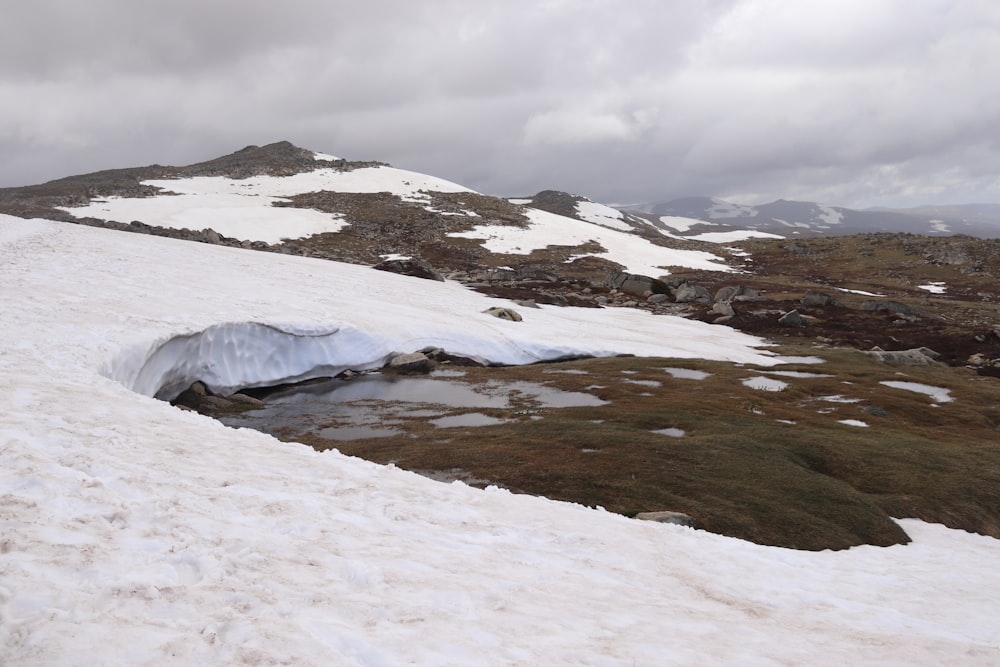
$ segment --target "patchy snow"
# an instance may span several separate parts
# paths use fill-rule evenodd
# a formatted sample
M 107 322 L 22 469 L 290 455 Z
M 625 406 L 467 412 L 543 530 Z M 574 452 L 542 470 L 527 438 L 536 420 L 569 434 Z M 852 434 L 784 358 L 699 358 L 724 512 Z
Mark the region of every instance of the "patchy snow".
M 76 217 L 92 217 L 126 223 L 138 220 L 150 225 L 178 229 L 186 228 L 196 230 L 211 228 L 225 236 L 237 239 L 273 243 L 342 229 L 347 223 L 342 217 L 313 210 L 273 206 L 294 195 L 319 191 L 358 193 L 390 192 L 405 200 L 425 204 L 430 200 L 420 191 L 455 192 L 472 192 L 462 186 L 423 174 L 387 167 L 374 167 L 344 171 L 326 169 L 280 177 L 263 175 L 242 179 L 219 177 L 200 177 L 143 181 L 143 184 L 158 187 L 171 194 L 140 198 L 113 197 L 92 202 L 86 206 L 63 208 Z
M 837 225 L 843 221 L 843 214 L 832 207 L 826 205 L 818 204 L 817 207 L 818 213 L 817 218 L 828 226 Z
M 725 232 L 709 232 L 693 235 L 681 237 L 685 239 L 713 243 L 730 243 L 742 241 L 754 238 L 771 239 L 781 239 L 786 238 L 780 235 L 756 230 L 733 230 Z
M 772 371 L 763 371 L 773 375 L 795 378 L 822 378 L 833 377 L 831 375 L 809 372 L 785 370 L 780 370 Z
M 938 403 L 943 403 L 950 402 L 954 399 L 950 396 L 950 390 L 921 383 L 905 381 L 883 381 L 879 383 L 894 388 L 914 392 L 921 393 L 929 396 Z
M 866 291 L 853 289 L 843 288 L 834 288 L 843 293 L 847 293 L 875 297 L 882 297 L 887 296 L 884 294 L 874 293 Z
M 201 230 L 210 228 L 227 237 L 243 240 L 277 243 L 285 239 L 296 239 L 320 233 L 340 231 L 347 223 L 342 216 L 306 209 L 273 206 L 280 198 L 265 196 L 228 193 L 203 193 L 128 199 L 115 197 L 93 202 L 86 206 L 63 209 L 78 217 L 92 217 L 126 223 L 136 220 L 155 226 L 177 229 Z
M 704 380 L 712 374 L 707 372 L 693 369 L 678 368 L 672 367 L 666 367 L 662 369 L 674 378 L 682 379 Z
M 707 252 L 675 249 L 659 246 L 633 234 L 581 223 L 581 221 L 544 211 L 529 208 L 524 211 L 531 223 L 525 228 L 491 225 L 481 225 L 468 232 L 454 232 L 448 236 L 485 240 L 484 247 L 494 253 L 530 254 L 534 249 L 544 249 L 550 245 L 573 246 L 591 242 L 599 243 L 606 251 L 577 255 L 573 257 L 597 256 L 623 265 L 627 272 L 655 276 L 667 274 L 666 266 L 681 266 L 695 269 L 728 272 L 733 270 L 722 263 L 722 258 Z
M 674 230 L 680 232 L 685 232 L 696 226 L 712 226 L 717 224 L 691 218 L 665 215 L 658 218 L 660 222 Z
M 597 203 L 585 200 L 576 202 L 576 208 L 577 214 L 580 218 L 589 222 L 609 228 L 627 232 L 633 231 L 633 227 L 625 222 L 625 214 L 616 209 Z
M 713 219 L 741 217 L 756 217 L 759 212 L 755 207 L 732 203 L 721 199 L 711 198 L 712 205 L 707 210 L 709 217 Z
M 379 257 L 385 261 L 401 261 L 410 260 L 413 258 L 410 256 L 396 253 L 380 254 Z
M 838 421 L 838 423 L 854 427 L 867 428 L 870 426 L 865 422 L 860 420 L 852 419 L 843 419 Z
M 764 391 L 781 391 L 789 387 L 788 383 L 777 379 L 763 376 L 753 376 L 755 377 L 746 378 L 741 381 L 743 385 L 749 388 Z
M 819 395 L 818 400 L 834 403 L 851 404 L 860 402 L 864 399 L 848 397 L 839 394 L 820 396 Z
M 691 235 L 678 235 L 658 227 L 653 228 L 669 238 L 715 243 L 730 243 L 742 241 L 753 238 L 766 238 L 781 239 L 785 237 L 776 234 L 754 230 L 733 230 L 722 232 L 707 232 Z M 678 232 L 688 232 L 692 227 L 700 225 L 716 226 L 718 224 L 695 219 L 673 216 L 660 216 L 659 221 Z
M 501 302 L 448 283 L 415 280 L 362 267 L 0 215 L 0 383 L 0 654 L 6 667 L 77 664 L 293 664 L 297 665 L 640 664 L 995 664 L 1000 637 L 995 591 L 1000 589 L 1000 541 L 913 520 L 899 521 L 913 541 L 910 545 L 816 553 L 766 547 L 677 526 L 638 521 L 594 509 L 490 488 L 484 491 L 278 440 L 254 431 L 233 429 L 129 390 L 108 373 L 130 382 L 164 341 L 215 329 L 219 345 L 192 351 L 218 377 L 282 376 L 320 359 L 294 340 L 310 338 L 353 365 L 430 344 L 500 360 L 530 360 L 572 350 L 692 355 L 767 364 L 754 339 L 721 327 L 635 312 L 543 307 L 516 324 L 480 314 L 484 306 Z M 243 357 L 244 347 L 277 323 L 272 342 Z
M 929 221 L 931 225 L 931 231 L 943 233 L 951 233 L 951 229 L 949 225 L 943 220 L 938 219 L 934 219 Z
M 513 204 L 520 205 L 529 205 L 533 203 L 533 199 L 518 198 L 509 198 L 508 201 Z
M 800 222 L 791 222 L 783 219 L 773 218 L 773 220 L 787 227 L 796 228 L 807 229 L 811 229 L 811 226 L 809 224 Z
M 664 435 L 670 437 L 679 438 L 683 437 L 687 434 L 683 429 L 675 428 L 666 428 L 662 429 L 659 429 L 651 431 L 656 434 Z
M 930 282 L 923 285 L 919 285 L 918 288 L 935 294 L 943 294 L 947 292 L 947 287 L 946 283 L 942 282 Z
M 314 152 L 313 155 L 314 160 L 319 161 L 338 161 L 342 159 L 336 156 L 331 155 L 326 153 Z

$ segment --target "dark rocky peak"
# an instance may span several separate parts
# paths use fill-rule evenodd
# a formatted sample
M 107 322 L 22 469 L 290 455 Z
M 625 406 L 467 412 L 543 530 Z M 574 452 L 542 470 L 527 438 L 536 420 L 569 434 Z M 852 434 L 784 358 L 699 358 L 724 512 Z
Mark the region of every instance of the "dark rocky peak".
M 584 197 L 560 191 L 552 190 L 543 190 L 532 197 L 530 206 L 537 209 L 542 210 L 572 218 L 579 218 L 576 204 L 580 201 L 590 201 Z

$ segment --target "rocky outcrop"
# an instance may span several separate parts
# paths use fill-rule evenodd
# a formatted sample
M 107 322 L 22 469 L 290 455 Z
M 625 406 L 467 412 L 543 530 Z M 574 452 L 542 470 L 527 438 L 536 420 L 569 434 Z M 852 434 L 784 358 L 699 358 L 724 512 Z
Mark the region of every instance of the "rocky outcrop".
M 641 297 L 646 297 L 651 294 L 669 294 L 670 292 L 668 285 L 662 281 L 651 277 L 639 274 L 630 274 L 625 272 L 621 272 L 614 275 L 609 281 L 608 286 L 626 293 Z
M 923 347 L 897 351 L 888 351 L 876 346 L 871 350 L 861 352 L 884 363 L 900 365 L 928 365 L 936 361 L 941 355 L 933 350 Z
M 425 279 L 434 280 L 443 282 L 445 278 L 425 260 L 417 258 L 396 258 L 387 260 L 373 266 L 374 269 L 393 273 Z
M 937 318 L 938 316 L 928 311 L 913 307 L 897 301 L 891 300 L 882 301 L 874 300 L 867 300 L 861 304 L 860 309 L 864 311 L 877 312 L 887 312 L 907 317 L 916 317 Z

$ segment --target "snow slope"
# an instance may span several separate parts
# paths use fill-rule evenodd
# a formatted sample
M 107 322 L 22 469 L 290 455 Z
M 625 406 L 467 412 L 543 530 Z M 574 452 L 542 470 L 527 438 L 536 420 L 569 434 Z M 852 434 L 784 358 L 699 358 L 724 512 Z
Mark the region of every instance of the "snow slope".
M 274 203 L 294 195 L 319 191 L 358 193 L 391 192 L 408 201 L 427 204 L 430 199 L 420 191 L 471 192 L 467 188 L 441 179 L 410 171 L 381 166 L 343 171 L 330 168 L 280 177 L 263 175 L 242 179 L 222 177 L 197 177 L 182 179 L 148 180 L 142 184 L 158 187 L 171 194 L 142 198 L 113 197 L 92 202 L 86 206 L 63 209 L 77 217 L 93 217 L 127 223 L 137 219 L 149 225 L 178 229 L 184 228 L 197 230 L 211 228 L 225 236 L 245 240 L 275 243 L 285 239 L 296 239 L 319 233 L 339 231 L 346 223 L 342 217 L 308 209 L 273 207 Z
M 656 245 L 637 235 L 603 227 L 596 224 L 583 224 L 577 220 L 545 211 L 528 208 L 525 212 L 531 222 L 526 228 L 519 228 L 491 225 L 481 225 L 468 232 L 454 232 L 448 236 L 485 240 L 484 247 L 494 253 L 530 254 L 532 250 L 545 248 L 550 245 L 576 246 L 592 241 L 601 245 L 605 251 L 578 255 L 601 257 L 625 266 L 627 272 L 653 276 L 668 274 L 667 266 L 681 266 L 695 269 L 728 272 L 731 268 L 723 264 L 720 257 L 708 252 L 668 248 Z
M 433 481 L 406 472 L 236 429 L 150 398 L 140 371 L 164 342 L 212 332 L 214 343 L 183 350 L 222 381 L 296 372 L 297 346 L 287 340 L 315 336 L 333 351 L 363 361 L 429 344 L 524 360 L 571 350 L 703 355 L 749 362 L 769 362 L 753 340 L 720 327 L 620 310 L 542 308 L 514 324 L 478 312 L 497 301 L 448 284 L 412 279 L 348 265 L 0 215 L 0 589 L 0 656 L 5 666 L 90 665 L 416 665 L 997 664 L 1000 643 L 994 592 L 1000 588 L 1000 541 L 910 520 L 900 522 L 915 541 L 907 546 L 813 553 L 763 547 L 677 526 L 641 522 L 581 506 Z M 262 326 L 275 324 L 274 358 L 240 357 L 241 346 L 263 341 Z M 306 364 L 320 353 L 306 348 Z

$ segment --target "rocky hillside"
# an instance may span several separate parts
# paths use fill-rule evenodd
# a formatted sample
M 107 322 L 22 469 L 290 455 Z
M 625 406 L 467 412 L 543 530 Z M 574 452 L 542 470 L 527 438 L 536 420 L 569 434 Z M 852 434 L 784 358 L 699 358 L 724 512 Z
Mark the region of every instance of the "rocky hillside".
M 274 435 L 436 475 L 451 470 L 466 478 L 629 514 L 663 510 L 684 512 L 709 530 L 769 544 L 812 549 L 901 542 L 908 539 L 890 517 L 910 515 L 1000 537 L 995 498 L 1000 357 L 1000 239 L 888 232 L 829 235 L 849 228 L 850 215 L 839 209 L 787 202 L 751 209 L 709 199 L 683 208 L 620 211 L 568 193 L 547 190 L 517 199 L 494 198 L 451 183 L 378 163 L 341 160 L 280 142 L 184 167 L 147 166 L 71 177 L 36 186 L 0 190 L 0 212 L 25 217 L 40 217 L 214 244 L 348 262 L 412 276 L 414 291 L 426 280 L 453 280 L 484 294 L 512 300 L 513 315 L 540 304 L 639 310 L 700 320 L 766 337 L 782 355 L 823 359 L 821 372 L 806 364 L 773 374 L 795 380 L 773 392 L 759 390 L 749 370 L 731 364 L 653 359 L 579 360 L 557 372 L 537 367 L 462 370 L 459 374 L 489 390 L 497 382 L 535 382 L 576 392 L 593 392 L 608 405 L 547 413 L 541 425 L 539 406 L 517 401 L 486 416 L 497 423 L 440 433 L 426 418 L 413 418 L 394 436 L 354 442 L 331 441 L 311 429 L 274 431 Z M 754 222 L 764 216 L 789 221 L 799 209 L 821 218 L 829 229 L 791 226 L 813 237 L 759 238 L 723 232 L 725 221 Z M 884 382 L 899 375 L 949 389 L 958 401 L 929 411 L 926 397 L 902 398 Z M 189 405 L 218 417 L 247 409 L 229 397 L 200 397 Z M 664 370 L 702 377 L 680 396 Z M 419 367 L 466 363 L 437 349 Z M 712 210 L 707 222 L 679 216 L 698 214 L 697 204 Z

